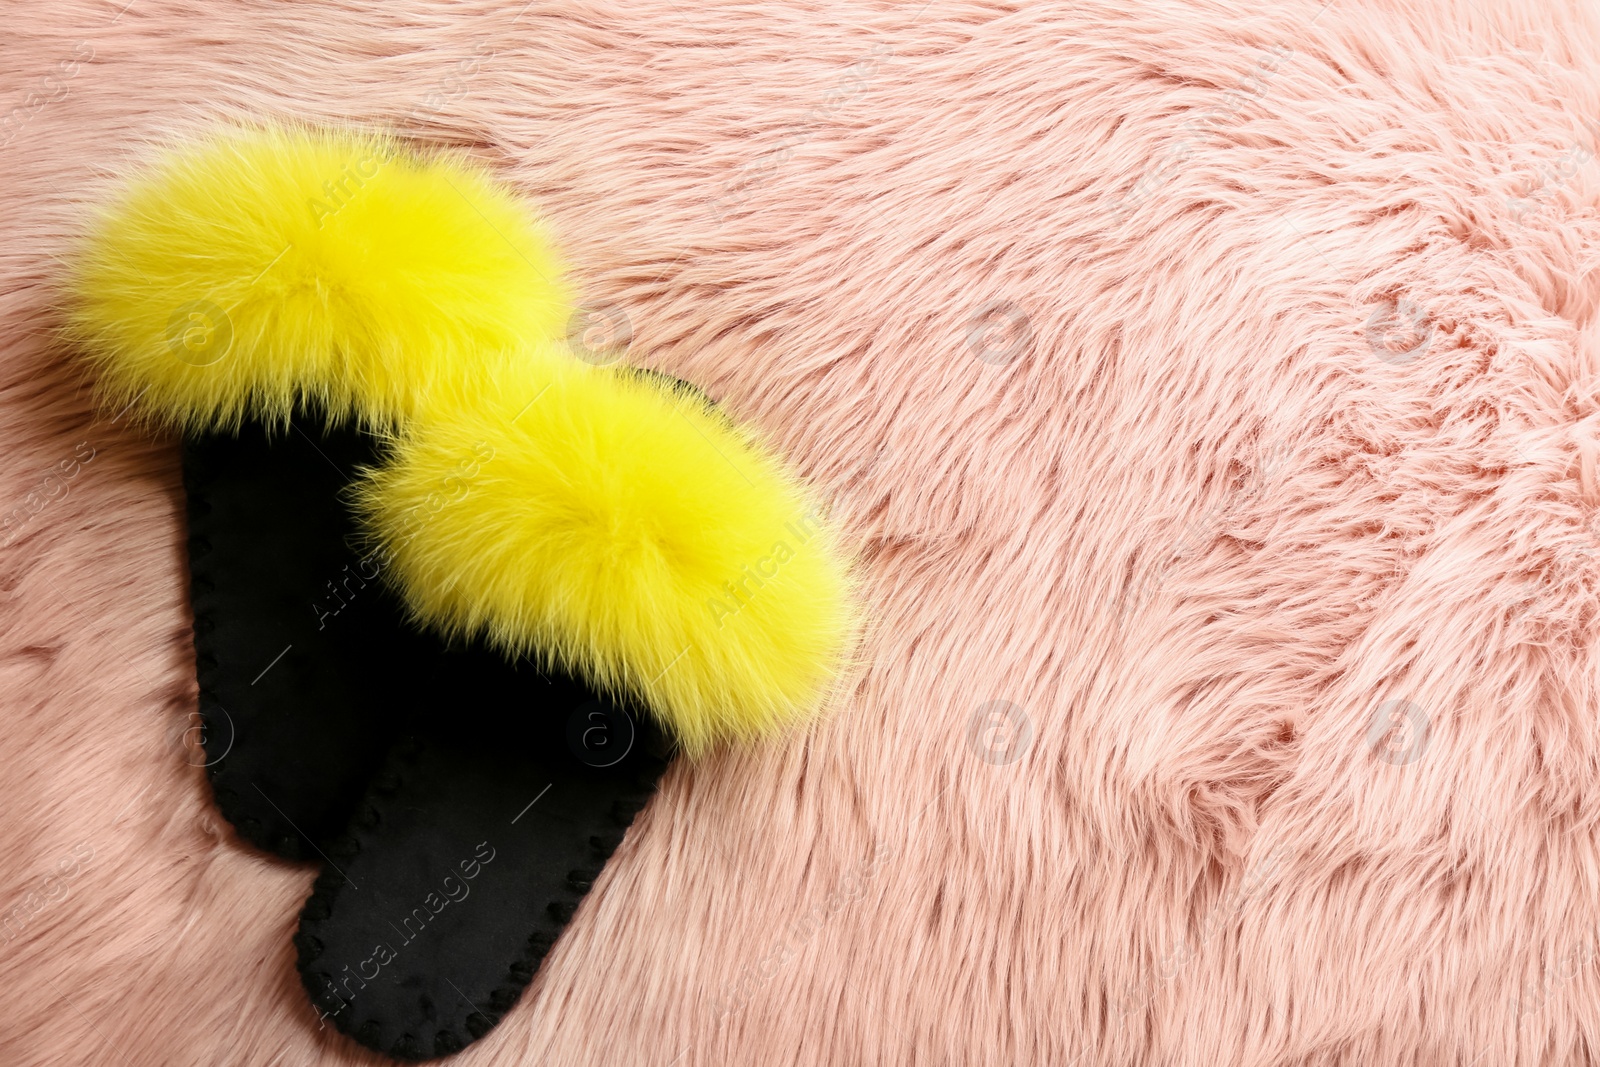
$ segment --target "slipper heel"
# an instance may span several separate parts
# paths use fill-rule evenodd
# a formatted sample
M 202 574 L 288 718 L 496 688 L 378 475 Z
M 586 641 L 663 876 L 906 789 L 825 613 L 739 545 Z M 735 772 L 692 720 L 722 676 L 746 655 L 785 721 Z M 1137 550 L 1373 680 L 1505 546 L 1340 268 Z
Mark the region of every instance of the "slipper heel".
M 667 764 L 664 739 L 648 717 L 635 715 L 569 677 L 513 668 L 492 652 L 459 652 L 434 691 L 438 713 L 396 745 L 344 841 L 336 846 L 303 911 L 295 940 L 302 984 L 322 1017 L 365 1046 L 400 1059 L 422 1059 L 457 1052 L 492 1029 L 517 1002 L 547 953 L 589 893 L 633 818 L 649 799 Z

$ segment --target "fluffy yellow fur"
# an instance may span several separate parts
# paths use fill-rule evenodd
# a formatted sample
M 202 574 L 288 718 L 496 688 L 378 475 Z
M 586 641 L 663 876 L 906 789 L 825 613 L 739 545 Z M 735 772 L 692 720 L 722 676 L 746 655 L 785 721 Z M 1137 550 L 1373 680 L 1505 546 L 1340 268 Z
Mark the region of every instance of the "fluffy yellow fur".
M 452 634 L 482 634 L 509 651 L 582 673 L 605 689 L 640 697 L 692 755 L 719 741 L 751 739 L 817 711 L 852 630 L 847 570 L 835 538 L 808 491 L 765 446 L 693 397 L 625 368 L 592 368 L 546 346 L 530 355 L 519 383 L 448 411 L 436 408 L 399 440 L 390 463 L 369 475 L 359 495 L 370 524 L 389 550 L 388 564 L 419 616 Z
M 630 370 L 580 364 L 558 346 L 572 305 L 562 269 L 536 218 L 482 171 L 453 156 L 421 159 L 382 135 L 270 128 L 226 131 L 157 160 L 96 222 L 70 274 L 69 334 L 97 366 L 104 402 L 189 431 L 234 426 L 246 418 L 282 421 L 303 407 L 397 431 L 392 460 L 360 484 L 360 505 L 389 551 L 389 567 L 418 616 L 451 634 L 482 634 L 509 651 L 583 674 L 601 687 L 640 698 L 693 755 L 720 741 L 749 739 L 817 710 L 852 630 L 846 566 L 813 498 L 765 446 L 692 397 Z
M 69 335 L 98 367 L 102 401 L 118 408 L 131 403 L 150 420 L 192 429 L 234 425 L 247 416 L 281 421 L 306 401 L 331 416 L 382 425 L 417 414 L 426 402 L 460 397 L 485 364 L 528 339 L 563 335 L 571 302 L 561 266 L 536 217 L 482 170 L 455 156 L 418 157 L 392 139 L 377 134 L 266 128 L 224 130 L 156 160 L 94 224 L 69 278 Z

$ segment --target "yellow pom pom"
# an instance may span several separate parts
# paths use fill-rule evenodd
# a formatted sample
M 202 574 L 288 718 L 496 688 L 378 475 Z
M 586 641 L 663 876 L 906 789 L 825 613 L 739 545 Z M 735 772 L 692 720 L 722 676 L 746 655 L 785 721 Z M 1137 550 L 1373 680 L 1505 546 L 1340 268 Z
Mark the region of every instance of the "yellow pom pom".
M 102 399 L 113 407 L 134 403 L 148 419 L 191 429 L 235 425 L 246 415 L 280 422 L 305 402 L 337 421 L 352 415 L 370 424 L 388 424 L 463 393 L 485 364 L 529 340 L 562 336 L 571 310 L 569 286 L 539 221 L 482 170 L 455 156 L 418 157 L 394 140 L 375 134 L 270 128 L 223 131 L 157 160 L 96 222 L 70 273 L 68 334 L 98 367 Z
M 503 649 L 585 675 L 604 689 L 640 697 L 692 755 L 717 742 L 751 739 L 817 712 L 853 628 L 847 571 L 834 535 L 808 491 L 767 448 L 697 399 L 632 370 L 580 364 L 547 346 L 531 355 L 523 382 L 447 412 L 436 409 L 399 440 L 390 462 L 361 486 L 360 505 L 387 550 L 391 572 L 417 614 L 450 634 L 485 634 Z

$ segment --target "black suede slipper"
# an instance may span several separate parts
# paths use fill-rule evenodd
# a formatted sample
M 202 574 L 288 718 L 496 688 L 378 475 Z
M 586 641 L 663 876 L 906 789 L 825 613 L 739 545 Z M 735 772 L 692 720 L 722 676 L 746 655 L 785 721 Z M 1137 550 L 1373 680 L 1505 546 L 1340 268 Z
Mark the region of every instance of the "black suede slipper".
M 399 599 L 384 588 L 381 554 L 361 552 L 344 492 L 360 466 L 379 460 L 377 442 L 354 429 L 326 430 L 310 418 L 270 433 L 250 424 L 236 434 L 215 434 L 187 440 L 184 450 L 195 649 L 205 759 L 218 808 L 247 841 L 289 859 L 315 859 L 346 827 L 367 784 L 401 730 L 420 654 L 439 645 L 406 626 Z
M 667 742 L 648 716 L 632 714 L 570 677 L 507 664 L 498 654 L 472 648 L 438 656 L 429 688 L 436 713 L 400 740 L 367 795 L 347 838 L 336 843 L 304 909 L 295 939 L 302 982 L 322 1016 L 364 1045 L 399 1058 L 420 1059 L 451 1054 L 488 1032 L 516 1002 L 667 767 Z

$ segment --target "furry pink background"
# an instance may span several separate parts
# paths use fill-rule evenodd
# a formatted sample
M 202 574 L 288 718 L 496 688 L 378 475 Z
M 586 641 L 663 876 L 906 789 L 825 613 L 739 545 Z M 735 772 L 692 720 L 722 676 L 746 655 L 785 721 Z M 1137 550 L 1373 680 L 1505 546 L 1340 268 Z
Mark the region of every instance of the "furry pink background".
M 196 752 L 177 452 L 92 411 L 79 374 L 48 344 L 59 259 L 90 206 L 144 148 L 227 114 L 392 124 L 423 140 L 468 146 L 545 204 L 600 310 L 632 334 L 631 357 L 689 378 L 774 434 L 831 493 L 860 546 L 875 625 L 859 685 L 805 741 L 675 769 L 515 1013 L 460 1064 L 1577 1065 L 1600 1058 L 1600 326 L 1599 6 L 1551 0 L 1164 0 L 620 3 L 11 0 L 0 39 L 0 855 L 0 1059 L 9 1064 L 317 1064 L 373 1061 L 316 1020 L 296 982 L 288 936 L 312 876 L 244 850 L 212 810 Z

